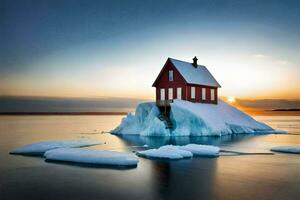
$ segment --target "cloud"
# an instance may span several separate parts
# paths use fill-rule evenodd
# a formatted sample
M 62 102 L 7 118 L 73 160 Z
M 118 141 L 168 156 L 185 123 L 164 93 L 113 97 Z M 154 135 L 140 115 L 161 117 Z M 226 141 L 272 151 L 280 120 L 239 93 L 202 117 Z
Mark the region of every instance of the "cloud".
M 260 59 L 268 58 L 268 56 L 263 54 L 252 54 L 251 56 L 255 58 Z
M 112 97 L 92 98 L 67 98 L 45 97 L 7 97 L 3 96 L 5 97 L 0 97 L 0 112 L 101 112 L 105 112 L 109 111 L 113 112 L 118 111 L 133 111 L 138 103 L 145 101 L 144 99 L 130 98 L 116 98 Z
M 292 63 L 286 60 L 280 58 L 276 58 L 268 55 L 258 53 L 256 54 L 252 54 L 251 57 L 253 57 L 253 58 L 258 60 L 270 62 L 270 63 L 278 65 L 291 65 Z
M 286 65 L 291 64 L 289 61 L 283 60 L 277 60 L 277 63 L 281 65 Z

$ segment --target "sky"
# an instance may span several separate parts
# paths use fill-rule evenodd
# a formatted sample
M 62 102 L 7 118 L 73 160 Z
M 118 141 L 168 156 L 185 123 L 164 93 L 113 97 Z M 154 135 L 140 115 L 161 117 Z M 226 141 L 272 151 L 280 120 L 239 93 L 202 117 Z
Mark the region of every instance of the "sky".
M 153 99 L 155 94 L 152 84 L 168 57 L 192 62 L 194 56 L 198 57 L 198 63 L 206 66 L 222 86 L 218 93 L 222 96 L 244 99 L 300 99 L 300 1 L 265 1 L 261 0 L 241 1 L 230 0 L 208 1 L 176 0 L 172 1 L 160 0 L 104 1 L 48 0 L 0 0 L 0 96 L 11 96 L 86 97 L 92 98 L 101 97 Z

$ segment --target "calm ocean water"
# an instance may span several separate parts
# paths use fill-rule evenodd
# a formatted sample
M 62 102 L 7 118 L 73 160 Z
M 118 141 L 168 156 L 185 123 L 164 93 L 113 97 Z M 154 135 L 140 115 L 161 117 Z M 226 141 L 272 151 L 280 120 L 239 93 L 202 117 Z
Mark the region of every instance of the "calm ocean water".
M 122 116 L 0 116 L 0 200 L 13 199 L 98 199 L 208 199 L 299 199 L 300 193 L 300 156 L 295 154 L 253 155 L 224 155 L 217 158 L 201 158 L 185 159 L 177 161 L 157 160 L 149 160 L 141 158 L 137 168 L 130 169 L 96 168 L 65 164 L 49 163 L 38 157 L 13 156 L 8 154 L 10 150 L 25 144 L 43 140 L 87 138 L 97 139 L 107 143 L 90 148 L 103 149 L 130 152 L 142 149 L 145 144 L 155 147 L 167 144 L 185 144 L 189 143 L 212 144 L 219 146 L 223 149 L 246 152 L 268 152 L 271 147 L 283 145 L 289 145 L 300 146 L 300 116 L 260 116 L 254 117 L 277 129 L 287 130 L 289 134 L 249 135 L 238 135 L 219 137 L 146 137 L 130 136 L 118 137 L 102 131 L 109 131 L 119 124 Z

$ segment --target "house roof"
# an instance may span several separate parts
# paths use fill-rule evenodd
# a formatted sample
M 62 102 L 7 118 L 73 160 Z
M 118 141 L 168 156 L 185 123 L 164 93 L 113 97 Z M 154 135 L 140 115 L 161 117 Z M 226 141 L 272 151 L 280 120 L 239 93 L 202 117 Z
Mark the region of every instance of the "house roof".
M 171 58 L 169 58 L 169 59 L 183 77 L 186 81 L 186 82 L 190 84 L 194 84 L 210 86 L 217 87 L 221 87 L 221 86 L 216 80 L 206 67 L 202 65 L 198 65 L 198 68 L 194 67 L 192 63 L 182 61 Z

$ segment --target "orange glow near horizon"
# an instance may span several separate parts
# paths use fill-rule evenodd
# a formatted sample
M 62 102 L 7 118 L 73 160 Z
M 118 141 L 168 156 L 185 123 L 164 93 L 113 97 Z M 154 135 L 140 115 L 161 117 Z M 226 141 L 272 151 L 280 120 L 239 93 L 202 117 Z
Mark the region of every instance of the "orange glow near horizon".
M 90 70 L 84 70 L 80 64 L 71 63 L 65 68 L 69 70 L 70 66 L 76 68 L 70 74 L 68 70 L 59 72 L 59 77 L 58 72 L 38 74 L 41 73 L 37 71 L 26 74 L 13 75 L 5 77 L 0 82 L 0 95 L 31 96 L 81 97 L 121 97 L 147 99 L 155 99 L 155 89 L 151 86 L 166 60 L 167 56 L 157 56 L 160 60 L 150 60 L 146 62 L 138 55 L 133 55 L 134 59 L 124 58 L 122 66 L 105 61 L 95 60 L 89 64 Z M 232 54 L 216 56 L 207 55 L 199 56 L 199 64 L 204 64 L 223 87 L 219 89 L 219 96 L 234 97 L 241 99 L 300 99 L 300 85 L 298 81 L 299 70 L 295 64 L 279 59 L 263 55 L 240 55 L 233 53 Z M 175 53 L 174 57 L 188 62 L 190 56 L 180 52 Z M 47 64 L 47 68 L 51 69 L 61 61 L 55 57 L 50 59 L 55 63 Z M 104 68 L 98 68 L 102 65 L 111 66 Z M 36 63 L 37 67 L 44 63 Z M 143 63 L 143 67 L 140 67 L 140 63 Z
M 234 103 L 236 101 L 235 98 L 236 97 L 228 97 L 227 100 L 229 103 Z

